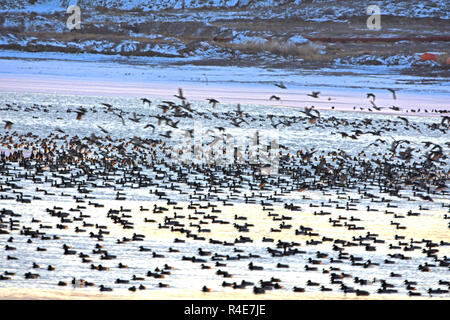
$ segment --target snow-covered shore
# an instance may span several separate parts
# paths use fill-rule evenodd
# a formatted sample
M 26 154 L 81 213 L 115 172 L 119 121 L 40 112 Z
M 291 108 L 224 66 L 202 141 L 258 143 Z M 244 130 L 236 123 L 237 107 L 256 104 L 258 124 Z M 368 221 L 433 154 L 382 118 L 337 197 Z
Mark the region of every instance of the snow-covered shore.
M 360 112 L 363 107 L 367 113 L 371 105 L 365 94 L 372 92 L 377 96 L 377 106 L 384 108 L 383 112 L 395 112 L 388 108 L 394 105 L 402 109 L 414 108 L 449 109 L 448 100 L 450 94 L 449 79 L 397 75 L 383 66 L 377 67 L 311 70 L 279 70 L 250 67 L 223 67 L 184 65 L 180 66 L 169 63 L 169 59 L 159 58 L 139 58 L 127 61 L 119 57 L 59 54 L 53 53 L 27 53 L 2 51 L 0 55 L 0 91 L 13 92 L 31 92 L 94 95 L 109 95 L 160 98 L 172 98 L 177 89 L 181 86 L 192 101 L 201 101 L 213 97 L 224 103 L 244 103 L 271 106 L 302 107 L 314 105 L 317 109 L 355 110 Z M 317 99 L 306 95 L 314 91 L 322 92 Z M 393 100 L 392 94 L 386 88 L 396 89 L 397 100 Z M 274 85 L 282 81 L 288 89 L 280 89 Z M 274 94 L 280 97 L 280 101 L 268 100 Z

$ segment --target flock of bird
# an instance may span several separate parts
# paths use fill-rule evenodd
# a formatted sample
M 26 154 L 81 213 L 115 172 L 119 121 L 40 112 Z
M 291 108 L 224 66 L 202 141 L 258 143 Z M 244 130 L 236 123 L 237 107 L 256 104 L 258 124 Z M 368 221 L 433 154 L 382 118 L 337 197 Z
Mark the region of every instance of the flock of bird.
M 0 134 L 1 151 L 0 172 L 0 241 L 3 247 L 0 281 L 11 282 L 49 280 L 54 288 L 73 287 L 90 287 L 103 292 L 126 289 L 131 293 L 150 289 L 161 290 L 179 286 L 175 280 L 187 264 L 206 278 L 213 276 L 212 282 L 198 284 L 198 291 L 205 292 L 243 289 L 259 295 L 278 290 L 293 293 L 312 292 L 361 295 L 392 294 L 415 296 L 449 296 L 450 245 L 448 234 L 450 223 L 448 142 L 449 116 L 441 115 L 422 122 L 404 116 L 390 117 L 341 114 L 333 111 L 319 111 L 314 106 L 278 112 L 256 110 L 247 107 L 223 108 L 218 100 L 209 97 L 203 105 L 189 102 L 180 89 L 172 101 L 153 101 L 142 97 L 140 106 L 126 109 L 106 102 L 74 108 L 57 105 L 6 103 L 2 111 L 17 118 L 4 121 L 4 129 Z M 221 139 L 233 130 L 281 130 L 279 149 L 269 150 L 278 154 L 278 173 L 269 175 L 264 174 L 264 165 L 235 160 L 223 165 L 198 162 L 172 162 L 175 153 L 183 152 L 172 139 L 177 132 L 191 138 L 194 133 L 193 121 L 200 121 L 210 132 L 213 139 Z M 425 221 L 432 218 L 445 232 L 440 236 L 415 237 L 409 230 L 411 221 Z M 45 116 L 52 120 L 34 133 L 17 119 L 32 119 L 35 126 Z M 68 276 L 65 269 L 74 266 L 93 276 L 83 278 Z M 370 92 L 366 97 L 376 111 L 382 110 L 375 104 L 375 95 Z M 221 147 L 211 151 L 219 157 L 229 151 Z M 387 223 L 377 233 L 371 228 L 381 221 Z M 317 99 L 321 92 L 312 92 L 309 96 Z M 285 89 L 284 83 L 276 83 L 277 87 Z M 165 245 L 156 244 L 159 236 Z M 281 100 L 273 95 L 270 100 Z

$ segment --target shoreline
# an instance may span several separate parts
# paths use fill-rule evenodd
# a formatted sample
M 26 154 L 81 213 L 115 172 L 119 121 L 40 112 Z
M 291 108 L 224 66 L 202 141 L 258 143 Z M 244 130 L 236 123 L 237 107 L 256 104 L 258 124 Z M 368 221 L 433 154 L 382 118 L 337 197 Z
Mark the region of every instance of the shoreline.
M 87 61 L 84 56 L 40 54 L 38 60 L 28 58 L 20 52 L 0 51 L 0 93 L 32 93 L 55 94 L 97 97 L 128 97 L 173 100 L 178 88 L 182 88 L 189 101 L 206 103 L 207 98 L 216 98 L 220 103 L 258 105 L 277 108 L 284 107 L 301 108 L 314 106 L 318 110 L 361 112 L 369 114 L 421 116 L 440 116 L 446 113 L 436 112 L 423 113 L 423 108 L 449 111 L 448 99 L 450 92 L 445 84 L 449 79 L 396 75 L 386 68 L 353 68 L 306 70 L 290 70 L 268 69 L 253 67 L 238 67 L 181 65 L 171 64 L 164 59 L 152 59 L 143 64 L 135 64 L 131 61 L 119 63 L 113 60 L 101 60 Z M 383 110 L 370 112 L 369 108 L 374 108 L 366 96 L 370 92 L 376 95 L 376 105 Z M 319 90 L 320 94 L 316 99 L 307 95 Z M 394 101 L 392 94 L 386 88 L 394 88 L 397 97 Z M 285 84 L 288 89 L 281 89 L 275 86 L 281 82 Z M 420 113 L 416 112 L 404 112 L 411 109 L 422 109 Z M 269 100 L 272 95 L 278 96 L 281 100 Z M 400 111 L 389 110 L 393 106 L 399 107 Z

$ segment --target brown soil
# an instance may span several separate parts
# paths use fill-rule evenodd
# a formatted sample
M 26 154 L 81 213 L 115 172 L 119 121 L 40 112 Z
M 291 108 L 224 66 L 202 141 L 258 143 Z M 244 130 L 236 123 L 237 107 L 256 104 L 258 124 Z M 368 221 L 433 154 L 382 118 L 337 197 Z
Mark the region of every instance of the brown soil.
M 157 17 L 136 10 L 128 11 L 98 8 L 98 10 L 83 12 L 82 29 L 78 30 L 57 32 L 50 27 L 44 30 L 34 27 L 27 27 L 19 23 L 29 18 L 25 13 L 12 12 L 5 15 L 7 19 L 19 22 L 16 26 L 8 25 L 0 30 L 0 35 L 12 34 L 20 38 L 34 37 L 45 43 L 35 44 L 31 42 L 26 45 L 10 44 L 0 45 L 0 49 L 9 49 L 29 51 L 51 51 L 75 53 L 85 52 L 100 53 L 88 47 L 80 49 L 68 46 L 55 46 L 50 42 L 58 41 L 64 43 L 92 40 L 103 40 L 117 45 L 126 40 L 139 41 L 139 48 L 133 52 L 109 52 L 105 50 L 102 54 L 117 54 L 143 56 L 155 56 L 176 57 L 196 54 L 195 50 L 201 41 L 208 42 L 224 54 L 220 57 L 203 57 L 194 63 L 198 64 L 241 65 L 261 66 L 281 68 L 307 68 L 332 67 L 338 58 L 360 64 L 377 65 L 379 61 L 364 60 L 360 61 L 351 59 L 368 55 L 385 59 L 397 55 L 412 57 L 423 52 L 433 52 L 448 53 L 448 41 L 425 42 L 403 41 L 395 43 L 366 42 L 362 43 L 319 43 L 321 50 L 319 55 L 319 50 L 285 50 L 284 40 L 293 35 L 300 35 L 304 37 L 411 37 L 449 34 L 450 28 L 448 21 L 437 18 L 419 18 L 392 16 L 381 16 L 382 29 L 378 32 L 366 29 L 366 15 L 347 17 L 345 22 L 326 21 L 322 22 L 307 21 L 301 16 L 278 19 L 260 19 L 256 9 L 254 15 L 234 20 L 219 18 L 225 12 L 219 9 L 177 10 L 167 10 L 157 13 Z M 236 45 L 225 42 L 217 42 L 212 39 L 216 36 L 230 36 L 231 30 L 236 32 L 249 31 L 256 35 L 263 36 L 279 43 L 279 48 L 250 45 Z M 140 50 L 147 44 L 167 44 L 176 43 L 187 46 L 187 50 L 180 50 L 179 55 Z M 428 73 L 440 75 L 448 73 L 448 68 L 436 66 L 431 68 L 427 64 L 424 68 L 415 65 L 406 67 L 401 71 L 407 74 L 419 74 Z M 65 16 L 61 14 L 43 16 L 49 25 L 61 25 L 61 21 L 65 21 Z M 208 22 L 199 17 L 216 12 L 219 17 Z M 149 38 L 153 35 L 162 35 L 155 38 Z M 134 22 L 138 17 L 140 23 Z M 245 58 L 240 56 L 245 53 Z

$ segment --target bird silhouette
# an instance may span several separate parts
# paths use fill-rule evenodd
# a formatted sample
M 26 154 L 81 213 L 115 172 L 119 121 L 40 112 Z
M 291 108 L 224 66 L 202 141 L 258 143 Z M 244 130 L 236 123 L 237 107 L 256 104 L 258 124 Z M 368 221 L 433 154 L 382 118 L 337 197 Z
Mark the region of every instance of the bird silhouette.
M 86 114 L 87 110 L 85 108 L 81 107 L 75 111 L 77 114 L 76 120 L 82 120 L 83 116 Z
M 11 130 L 14 123 L 10 121 L 6 120 L 2 121 L 5 123 L 4 129 L 10 130 L 10 128 Z
M 185 100 L 187 99 L 183 96 L 183 92 L 181 88 L 178 89 L 179 91 L 178 95 L 174 95 L 175 97 L 181 100 Z
M 153 134 L 155 130 L 155 126 L 152 124 L 150 123 L 148 124 L 143 128 L 146 129 L 149 127 L 153 128 L 153 132 L 152 130 Z
M 148 103 L 149 107 L 150 106 L 152 102 L 148 99 L 146 98 L 141 98 L 141 100 L 143 104 Z
M 396 100 L 396 93 L 394 89 L 389 88 L 386 90 L 389 90 L 393 95 L 393 99 Z
M 210 103 L 208 104 L 212 104 L 212 108 L 215 108 L 216 104 L 220 102 L 219 101 L 213 98 L 208 99 L 206 100 Z
M 321 92 L 315 91 L 314 91 L 310 94 L 306 94 L 309 96 L 314 98 L 318 98 L 320 93 Z
M 99 125 L 97 125 L 97 126 L 103 133 L 108 134 L 110 133 L 105 129 Z
M 303 113 L 304 113 L 309 117 L 313 119 L 321 117 L 320 116 L 320 112 L 317 110 L 313 109 L 313 107 L 310 108 L 306 107 L 305 106 L 304 111 L 299 111 Z M 310 112 L 314 112 L 317 114 L 315 115 Z
M 285 83 L 281 82 L 279 83 L 275 83 L 275 87 L 276 86 L 282 89 L 287 89 L 287 87 L 283 84 Z
M 275 100 L 280 101 L 281 99 L 281 98 L 275 95 L 272 95 L 269 100 Z

